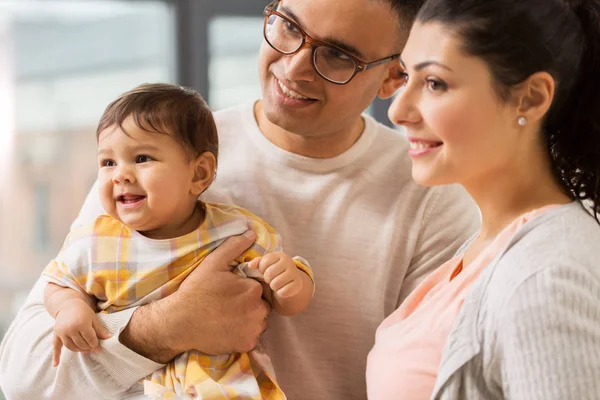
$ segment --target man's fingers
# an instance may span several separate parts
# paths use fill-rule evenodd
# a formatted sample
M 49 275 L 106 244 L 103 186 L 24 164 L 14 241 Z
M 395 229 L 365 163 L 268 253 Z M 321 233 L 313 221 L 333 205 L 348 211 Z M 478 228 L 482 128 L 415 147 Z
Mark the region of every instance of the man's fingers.
M 244 234 L 230 237 L 211 253 L 206 258 L 202 263 L 206 266 L 202 268 L 209 268 L 221 270 L 229 270 L 229 265 L 253 244 L 256 239 L 256 235 L 252 230 L 248 230 Z
M 261 332 L 261 334 L 265 332 L 267 330 L 268 324 L 268 319 L 271 309 L 271 304 L 264 300 L 262 300 L 263 312 L 264 316 L 263 321 L 263 328 Z

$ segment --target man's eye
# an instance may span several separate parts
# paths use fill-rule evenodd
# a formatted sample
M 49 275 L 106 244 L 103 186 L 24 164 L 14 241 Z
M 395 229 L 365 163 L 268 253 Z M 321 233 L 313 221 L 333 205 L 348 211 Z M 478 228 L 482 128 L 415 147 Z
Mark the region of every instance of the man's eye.
M 147 162 L 152 161 L 152 158 L 150 156 L 144 155 L 140 155 L 136 157 L 136 163 L 143 163 Z
M 402 86 L 406 86 L 407 85 L 409 80 L 409 76 L 408 73 L 404 72 L 401 72 L 399 75 L 399 76 L 402 81 Z
M 297 29 L 295 25 L 287 21 L 285 22 L 285 26 L 288 31 L 297 32 Z
M 331 53 L 330 51 L 331 56 L 332 56 L 341 60 L 349 60 L 350 58 L 347 54 L 343 52 L 338 50 L 332 49 Z

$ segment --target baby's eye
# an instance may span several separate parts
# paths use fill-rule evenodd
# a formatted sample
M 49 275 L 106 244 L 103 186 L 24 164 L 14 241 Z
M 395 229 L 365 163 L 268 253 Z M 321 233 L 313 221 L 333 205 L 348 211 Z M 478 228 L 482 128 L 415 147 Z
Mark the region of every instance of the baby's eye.
M 100 164 L 102 168 L 103 167 L 112 167 L 116 166 L 116 163 L 112 160 L 102 160 Z
M 148 162 L 153 160 L 152 157 L 151 157 L 147 155 L 140 155 L 136 157 L 136 163 L 143 163 Z

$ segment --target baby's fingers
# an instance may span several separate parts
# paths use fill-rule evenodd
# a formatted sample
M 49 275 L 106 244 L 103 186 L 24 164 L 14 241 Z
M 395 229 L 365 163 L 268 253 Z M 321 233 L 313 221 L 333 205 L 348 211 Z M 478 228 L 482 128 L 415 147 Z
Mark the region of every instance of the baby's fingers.
M 64 347 L 68 349 L 73 352 L 85 352 L 89 351 L 87 348 L 87 343 L 83 342 L 83 338 L 77 332 L 71 336 L 67 336 L 62 338 Z
M 295 296 L 300 293 L 301 290 L 303 285 L 301 281 L 293 281 L 286 284 L 280 288 L 276 291 L 278 297 L 283 299 Z
M 62 348 L 63 344 L 61 340 L 58 336 L 54 335 L 53 344 L 53 367 L 57 367 L 59 365 L 61 353 Z
M 92 327 L 89 327 L 89 329 L 85 329 L 80 332 L 80 334 L 82 338 L 86 343 L 89 349 L 93 351 L 94 350 L 100 347 L 99 346 L 98 338 L 95 331 Z
M 101 324 L 99 319 L 96 314 L 93 319 L 92 322 L 92 326 L 98 339 L 102 340 L 106 340 L 112 337 L 113 335 Z
M 262 257 L 259 257 L 255 258 L 248 263 L 248 268 L 253 269 L 258 269 L 260 264 L 260 262 L 262 259 Z

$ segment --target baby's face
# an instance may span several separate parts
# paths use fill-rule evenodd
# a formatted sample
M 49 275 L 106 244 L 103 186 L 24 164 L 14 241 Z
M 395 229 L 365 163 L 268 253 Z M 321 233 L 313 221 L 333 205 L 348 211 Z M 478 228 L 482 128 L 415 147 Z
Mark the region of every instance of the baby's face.
M 194 177 L 194 165 L 182 147 L 172 136 L 144 131 L 135 124 L 132 117 L 128 117 L 123 124 L 123 129 L 117 126 L 111 126 L 100 133 L 98 143 L 99 185 L 100 197 L 105 211 L 131 228 L 143 232 L 161 230 L 180 223 L 190 216 L 190 201 L 194 199 L 191 188 Z

